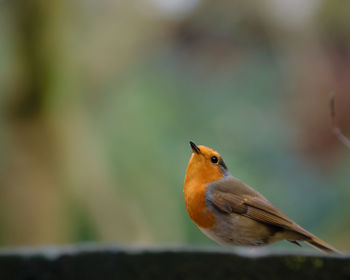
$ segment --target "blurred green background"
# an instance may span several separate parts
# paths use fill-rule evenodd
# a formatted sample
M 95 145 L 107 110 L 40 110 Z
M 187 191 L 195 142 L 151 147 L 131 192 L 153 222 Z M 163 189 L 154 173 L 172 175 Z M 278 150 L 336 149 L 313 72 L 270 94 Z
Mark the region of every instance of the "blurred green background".
M 336 91 L 337 121 L 345 134 L 350 135 L 350 1 L 319 0 L 211 1 L 207 0 L 0 0 L 0 246 L 58 244 L 92 241 L 101 241 L 148 246 L 198 244 L 217 246 L 202 234 L 189 219 L 183 203 L 183 180 L 190 153 L 189 140 L 214 148 L 223 155 L 230 172 L 262 193 L 286 214 L 307 229 L 340 249 L 350 250 L 350 151 L 340 143 L 331 132 L 329 105 L 329 91 Z M 286 242 L 280 246 L 295 248 Z

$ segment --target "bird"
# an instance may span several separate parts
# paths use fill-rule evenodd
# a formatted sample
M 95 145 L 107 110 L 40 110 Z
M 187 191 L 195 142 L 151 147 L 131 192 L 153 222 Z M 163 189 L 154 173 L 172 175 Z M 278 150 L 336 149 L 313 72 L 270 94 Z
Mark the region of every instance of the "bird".
M 304 241 L 323 252 L 331 254 L 341 254 L 338 250 L 304 229 L 285 215 L 260 193 L 230 174 L 226 165 L 221 155 L 214 150 L 208 147 L 196 144 L 190 141 L 190 145 L 192 149 L 192 154 L 188 163 L 184 183 L 184 198 L 187 211 L 191 219 L 204 234 L 211 239 L 222 245 L 235 246 L 261 246 L 284 240 L 291 242 L 301 247 L 299 242 Z

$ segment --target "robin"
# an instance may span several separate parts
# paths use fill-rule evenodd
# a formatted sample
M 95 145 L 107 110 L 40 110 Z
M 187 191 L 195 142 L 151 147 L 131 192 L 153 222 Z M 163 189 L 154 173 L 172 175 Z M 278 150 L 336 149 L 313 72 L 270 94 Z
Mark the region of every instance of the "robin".
M 329 253 L 339 253 L 336 249 L 307 231 L 286 216 L 278 209 L 271 204 L 264 196 L 230 174 L 223 159 L 220 154 L 210 148 L 203 146 L 198 146 L 191 141 L 190 144 L 193 152 L 189 161 L 184 182 L 184 196 L 186 208 L 191 218 L 201 231 L 210 238 L 219 243 L 225 245 L 248 246 L 257 246 L 269 244 L 277 241 L 286 240 L 300 246 L 299 241 L 303 241 L 320 250 Z

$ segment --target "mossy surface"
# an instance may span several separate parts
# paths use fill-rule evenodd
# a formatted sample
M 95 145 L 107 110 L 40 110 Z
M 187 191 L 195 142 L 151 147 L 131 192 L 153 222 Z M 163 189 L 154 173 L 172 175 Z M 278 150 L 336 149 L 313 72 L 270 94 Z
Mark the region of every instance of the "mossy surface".
M 223 251 L 213 251 L 170 249 L 148 250 L 120 248 L 112 246 L 73 246 L 69 247 L 44 248 L 39 250 L 25 249 L 10 250 L 0 253 L 0 280 L 9 280 L 36 279 L 40 280 L 73 279 L 106 279 L 196 279 L 233 279 L 237 280 L 260 279 L 281 279 L 285 280 L 292 279 L 350 279 L 350 256 L 301 255 L 281 254 L 273 254 L 245 255 Z

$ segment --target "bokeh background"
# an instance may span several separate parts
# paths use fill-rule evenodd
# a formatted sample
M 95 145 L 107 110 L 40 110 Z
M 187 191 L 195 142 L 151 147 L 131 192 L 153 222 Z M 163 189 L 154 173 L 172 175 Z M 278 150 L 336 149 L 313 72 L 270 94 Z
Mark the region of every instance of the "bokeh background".
M 350 2 L 337 0 L 263 0 L 256 1 L 162 0 L 0 0 L 0 246 L 60 244 L 95 241 L 116 242 L 120 244 L 151 246 L 178 245 L 217 246 L 198 231 L 186 213 L 183 200 L 183 180 L 190 153 L 189 140 L 212 147 L 223 155 L 231 173 L 257 189 L 298 223 L 340 249 L 350 250 L 350 151 L 332 135 L 329 107 L 329 92 L 336 92 L 337 122 L 345 134 L 350 135 Z M 285 243 L 280 246 L 292 249 L 294 245 Z

